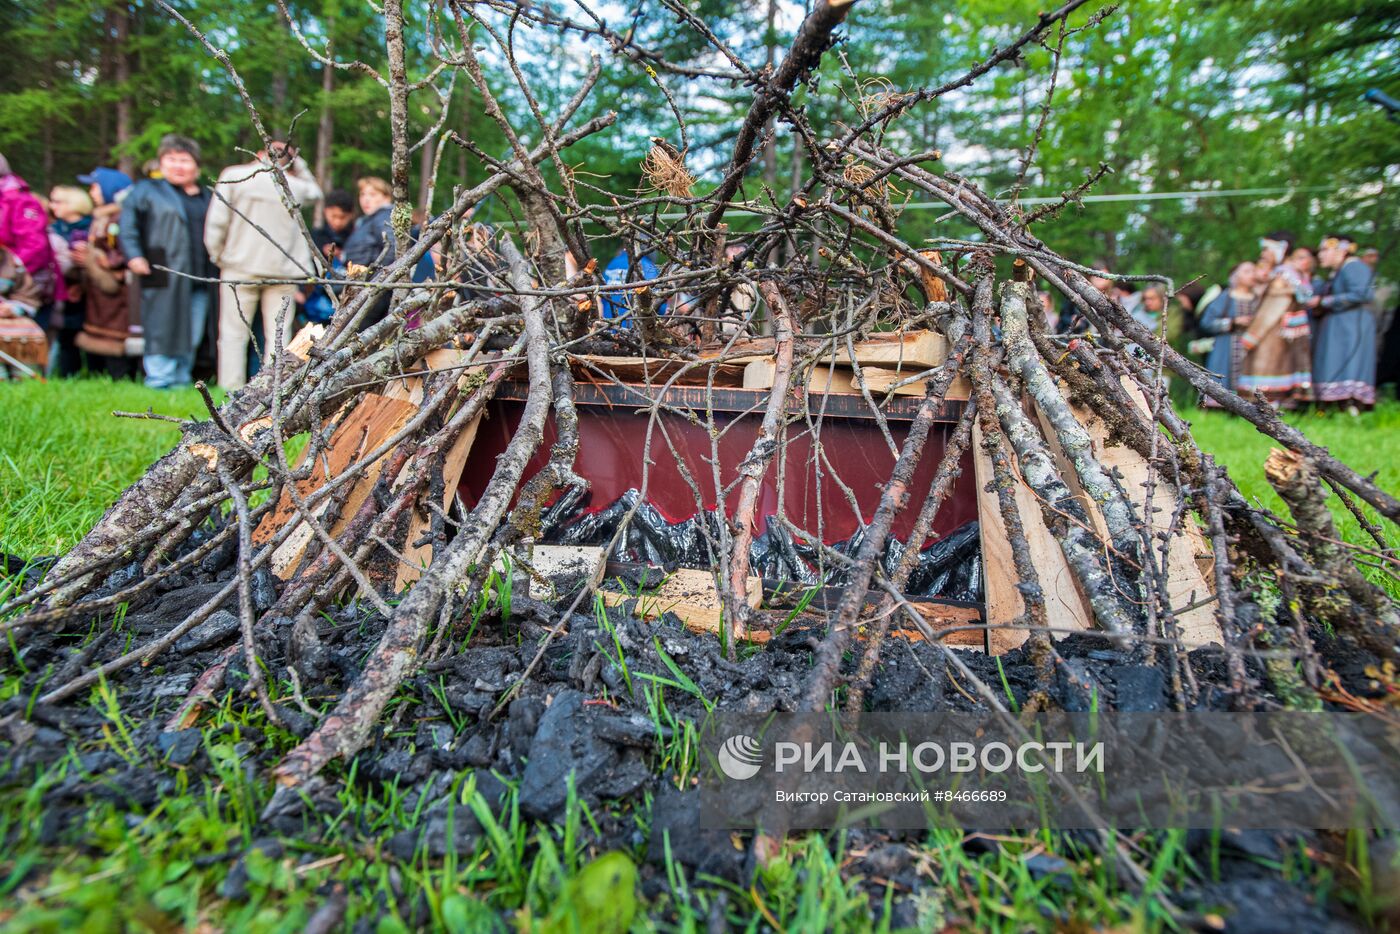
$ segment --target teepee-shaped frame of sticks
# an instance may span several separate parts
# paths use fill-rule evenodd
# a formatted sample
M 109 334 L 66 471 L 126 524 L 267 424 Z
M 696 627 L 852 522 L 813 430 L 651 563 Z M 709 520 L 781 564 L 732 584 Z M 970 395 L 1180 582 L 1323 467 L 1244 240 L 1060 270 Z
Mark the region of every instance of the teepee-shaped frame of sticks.
M 315 729 L 275 766 L 283 792 L 268 807 L 282 807 L 328 763 L 363 749 L 406 677 L 459 644 L 461 611 L 479 598 L 498 555 L 536 536 L 540 512 L 559 491 L 588 484 L 577 472 L 582 373 L 666 387 L 694 401 L 687 414 L 711 429 L 704 403 L 722 373 L 749 385 L 760 422 L 726 494 L 713 535 L 713 599 L 739 636 L 765 627 L 752 595 L 749 551 L 764 476 L 784 448 L 784 430 L 796 400 L 813 399 L 809 378 L 820 361 L 850 375 L 852 392 L 879 425 L 879 400 L 909 404 L 908 427 L 875 505 L 820 629 L 796 710 L 823 711 L 844 681 L 847 707 L 858 711 L 891 628 L 918 631 L 992 705 L 996 700 L 904 593 L 916 548 L 890 568 L 880 566 L 896 515 L 915 514 L 913 541 L 924 541 L 971 448 L 982 531 L 988 637 L 994 652 L 1021 642 L 1045 684 L 1056 672 L 1055 635 L 1095 628 L 1142 663 L 1166 667 L 1175 705 L 1186 710 L 1196 686 L 1186 651 L 1216 641 L 1225 658 L 1223 688 L 1246 700 L 1264 676 L 1296 694 L 1323 690 L 1314 622 L 1390 662 L 1400 654 L 1396 605 L 1355 566 L 1322 501 L 1334 493 L 1375 540 L 1372 560 L 1397 565 L 1382 524 L 1400 522 L 1400 499 L 1305 437 L 1262 400 L 1241 399 L 1088 282 L 1089 268 L 1052 250 L 1034 232 L 1083 192 L 1030 212 L 995 201 L 966 179 L 933 170 L 939 153 L 892 151 L 890 130 L 909 109 L 965 85 L 1046 35 L 1082 4 L 1073 0 L 1038 20 L 962 79 L 864 102 L 859 121 L 818 126 L 791 95 L 812 78 L 853 0 L 817 0 L 778 67 L 753 71 L 712 32 L 700 32 L 731 66 L 696 75 L 589 22 L 562 21 L 544 5 L 446 4 L 462 42 L 440 53 L 421 86 L 459 74 L 512 145 L 500 159 L 455 138 L 486 171 L 410 238 L 406 223 L 395 227 L 396 259 L 346 282 L 327 329 L 275 348 L 269 365 L 206 420 L 181 422 L 182 437 L 42 579 L 0 605 L 0 627 L 15 639 L 80 630 L 196 576 L 210 595 L 133 646 L 114 639 L 74 653 L 56 680 L 23 682 L 35 708 L 69 703 L 102 679 L 135 679 L 225 607 L 236 607 L 237 632 L 220 630 L 220 653 L 171 719 L 188 725 L 236 658 L 248 673 L 243 695 L 278 723 L 262 672 L 292 679 L 316 667 L 326 607 L 352 592 L 377 613 L 378 642 Z M 596 192 L 563 162 L 572 146 L 614 125 L 615 113 L 575 120 L 600 77 L 596 62 L 554 114 L 532 106 L 529 127 L 513 127 L 466 36 L 490 37 L 511 62 L 518 31 L 566 29 L 669 79 L 728 81 L 757 88 L 720 181 L 708 194 Z M 1282 449 L 1266 466 L 1295 523 L 1249 501 L 1197 442 L 1163 390 L 1167 372 L 1272 438 Z M 449 508 L 489 401 L 507 390 L 521 403 L 518 421 L 469 510 Z M 401 4 L 386 4 L 390 88 L 395 198 L 407 207 L 409 144 Z M 774 124 L 792 128 L 809 170 L 790 193 L 759 196 L 748 172 Z M 900 235 L 894 188 L 937 202 L 980 239 L 911 244 Z M 607 282 L 584 224 L 637 254 L 641 234 L 663 259 L 654 277 Z M 465 224 L 482 199 L 510 191 L 527 231 L 483 246 Z M 1033 277 L 1069 302 L 1093 327 L 1094 340 L 1048 334 L 1030 285 Z M 601 559 L 571 606 L 557 610 L 531 664 L 502 692 L 492 712 L 504 709 L 606 574 Z M 950 401 L 960 413 L 925 497 L 911 497 L 911 480 Z M 938 346 L 912 375 L 873 354 L 889 341 Z M 1266 576 L 1282 597 L 1274 616 L 1243 615 L 1252 576 Z M 194 32 L 241 89 L 234 63 L 176 9 L 156 4 Z M 749 184 L 750 230 L 730 231 L 725 219 Z M 627 329 L 597 313 L 625 294 Z M 411 281 L 429 250 L 440 252 L 434 280 Z M 660 431 L 642 460 L 675 456 Z M 288 440 L 307 436 L 301 461 L 287 459 Z M 675 330 L 688 322 L 706 340 L 697 348 Z M 521 69 L 513 69 L 520 93 L 537 102 Z M 769 337 L 748 339 L 762 309 Z

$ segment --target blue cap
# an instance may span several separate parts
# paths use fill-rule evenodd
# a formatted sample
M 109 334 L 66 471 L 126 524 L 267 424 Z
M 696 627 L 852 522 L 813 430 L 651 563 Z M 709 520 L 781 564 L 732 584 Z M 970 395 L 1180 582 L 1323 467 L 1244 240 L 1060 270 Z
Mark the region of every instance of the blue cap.
M 102 192 L 103 202 L 109 204 L 114 203 L 116 195 L 133 184 L 132 180 L 127 174 L 116 169 L 105 167 L 97 167 L 92 172 L 78 175 L 77 180 L 86 185 L 97 184 Z

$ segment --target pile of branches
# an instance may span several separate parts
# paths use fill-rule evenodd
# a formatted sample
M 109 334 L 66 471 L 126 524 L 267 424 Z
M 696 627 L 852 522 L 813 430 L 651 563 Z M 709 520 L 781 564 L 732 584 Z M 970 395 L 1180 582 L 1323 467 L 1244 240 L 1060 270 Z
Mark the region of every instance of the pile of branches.
M 380 640 L 335 706 L 275 769 L 286 791 L 365 746 L 403 680 L 456 642 L 443 635 L 481 592 L 496 556 L 534 534 L 540 509 L 561 490 L 588 486 L 574 469 L 579 437 L 571 362 L 601 342 L 694 371 L 724 364 L 742 338 L 767 331 L 775 363 L 773 387 L 753 446 L 735 478 L 691 478 L 696 494 L 710 481 L 724 518 L 710 531 L 716 581 L 729 618 L 744 630 L 772 625 L 743 600 L 760 481 L 781 453 L 791 415 L 784 404 L 822 357 L 880 330 L 937 329 L 949 342 L 947 362 L 926 373 L 923 399 L 897 454 L 878 507 L 847 567 L 847 584 L 821 632 L 800 709 L 823 710 L 844 682 L 857 708 L 888 628 L 899 618 L 938 639 L 902 594 L 918 548 L 890 574 L 879 562 L 900 511 L 918 511 L 912 541 L 924 541 L 974 436 L 987 453 L 1024 603 L 1029 652 L 1047 680 L 1056 668 L 1055 624 L 1012 492 L 1028 485 L 1099 627 L 1144 664 L 1164 665 L 1183 708 L 1196 690 L 1167 585 L 1168 544 L 1194 512 L 1214 553 L 1214 598 L 1229 691 L 1248 705 L 1265 677 L 1316 698 L 1326 679 L 1312 635 L 1319 621 L 1383 659 L 1397 659 L 1396 607 L 1356 566 L 1357 549 L 1344 547 L 1323 502 L 1331 489 L 1377 539 L 1364 557 L 1386 570 L 1397 565 L 1379 522 L 1400 522 L 1400 500 L 1305 438 L 1262 402 L 1238 397 L 1088 282 L 1089 268 L 1056 253 L 1032 231 L 1084 192 L 1033 213 L 993 199 L 967 179 L 928 168 L 940 154 L 896 150 L 900 117 L 1041 44 L 1063 43 L 1077 0 L 1046 14 L 968 73 L 940 86 L 863 98 L 855 125 L 817 126 L 793 97 L 812 77 L 855 2 L 819 0 L 776 68 L 751 67 L 678 1 L 664 6 L 713 48 L 715 67 L 680 66 L 608 29 L 599 15 L 567 20 L 543 4 L 454 0 L 433 9 L 436 62 L 418 79 L 406 67 L 400 0 L 386 0 L 387 73 L 362 62 L 334 62 L 291 29 L 324 65 L 370 70 L 388 90 L 393 137 L 396 259 L 344 283 L 335 319 L 303 356 L 279 345 L 272 363 L 205 420 L 181 422 L 183 436 L 40 581 L 0 607 L 5 632 L 21 647 L 30 632 L 79 632 L 122 605 L 137 606 L 217 553 L 231 555 L 221 589 L 139 645 L 94 640 L 45 684 L 33 708 L 71 703 L 102 678 L 137 677 L 229 601 L 237 601 L 239 628 L 226 636 L 225 662 L 241 655 L 249 676 L 244 699 L 276 719 L 261 661 L 270 645 L 291 645 L 277 679 L 296 683 L 298 659 L 315 654 L 320 611 L 353 592 L 383 615 Z M 615 113 L 577 120 L 603 69 L 598 56 L 569 103 L 547 114 L 515 59 L 515 35 L 532 29 L 564 32 L 650 70 L 659 85 L 695 80 L 745 84 L 754 94 L 718 184 L 704 194 L 687 164 L 688 130 L 677 108 L 678 147 L 660 138 L 646 161 L 654 189 L 630 193 L 597 189 L 569 167 L 569 147 L 614 125 Z M 510 145 L 496 157 L 451 131 L 447 111 L 430 136 L 440 148 L 465 147 L 488 173 L 409 236 L 409 155 L 420 145 L 407 135 L 409 93 L 438 92 L 445 102 L 455 81 L 466 80 Z M 1168 372 L 1280 445 L 1268 468 L 1295 522 L 1252 504 L 1194 438 L 1164 392 Z M 440 510 L 443 458 L 509 376 L 528 383 L 522 418 L 474 507 Z M 423 378 L 422 404 L 400 428 L 331 481 L 309 492 L 304 486 L 336 426 L 357 400 L 408 374 Z M 1164 528 L 1095 456 L 1078 412 L 1088 410 L 1151 466 L 1147 485 L 1178 490 L 1180 506 Z M 899 235 L 897 190 L 946 204 L 948 216 L 977 229 L 980 239 L 913 245 Z M 911 503 L 909 490 L 943 399 L 959 376 L 972 388 L 925 501 Z M 412 515 L 427 516 L 433 559 L 405 592 L 393 595 L 371 569 L 402 560 L 394 548 Z M 760 186 L 750 171 L 775 132 L 792 135 L 811 173 L 785 194 Z M 602 237 L 657 256 L 657 274 L 606 285 L 592 250 Z M 486 197 L 511 191 L 522 222 L 484 247 L 464 233 L 469 212 Z M 1093 340 L 1049 334 L 1032 289 L 1038 278 L 1092 324 Z M 299 573 L 265 593 L 266 570 L 278 545 L 309 528 L 315 542 Z M 1263 575 L 1283 596 L 1272 620 L 1241 613 L 1246 581 Z M 478 55 L 481 43 L 493 43 L 516 87 L 493 90 Z M 462 350 L 475 378 L 425 366 L 425 356 L 446 346 Z M 285 498 L 296 512 L 270 539 L 255 543 L 254 528 Z M 353 514 L 340 516 L 346 488 L 375 469 L 375 490 Z M 648 460 L 677 457 L 651 403 Z M 552 418 L 555 434 L 545 467 L 521 485 Z M 510 92 L 534 118 L 528 127 L 512 125 L 501 95 Z M 598 313 L 625 289 L 628 329 Z M 413 284 L 411 272 L 434 249 L 438 277 Z M 285 456 L 288 439 L 310 436 L 300 466 Z M 860 627 L 867 631 L 855 669 L 842 663 Z M 1093 523 L 1070 481 L 1093 500 L 1104 522 Z M 713 411 L 682 412 L 719 436 Z M 757 220 L 734 233 L 725 220 L 741 210 Z M 879 404 L 856 370 L 856 380 L 881 427 Z M 561 635 L 572 612 L 561 612 L 542 641 Z M 211 53 L 242 88 L 229 57 L 207 42 Z M 503 706 L 533 671 L 527 668 L 500 696 Z M 249 100 L 250 117 L 266 142 L 271 138 Z M 574 607 L 603 579 L 600 565 Z M 209 693 L 213 669 L 190 694 Z M 975 682 L 951 649 L 947 662 Z M 1045 417 L 1027 418 L 1027 397 Z M 333 282 L 319 267 L 307 279 Z M 187 29 L 199 28 L 161 3 Z

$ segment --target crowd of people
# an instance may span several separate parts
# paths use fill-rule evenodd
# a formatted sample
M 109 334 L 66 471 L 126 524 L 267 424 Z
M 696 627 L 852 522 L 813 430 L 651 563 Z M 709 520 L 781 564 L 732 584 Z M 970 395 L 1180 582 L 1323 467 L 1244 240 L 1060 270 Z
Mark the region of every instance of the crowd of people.
M 1207 287 L 1193 283 L 1174 294 L 1174 306 L 1159 284 L 1140 289 L 1103 269 L 1091 280 L 1098 289 L 1118 300 L 1137 321 L 1155 330 L 1162 329 L 1171 344 L 1196 356 L 1218 380 L 1246 397 L 1261 396 L 1282 410 L 1311 405 L 1322 411 L 1338 408 L 1355 416 L 1375 405 L 1380 326 L 1392 296 L 1375 287 L 1379 250 L 1361 247 L 1349 236 L 1328 235 L 1316 249 L 1295 244 L 1293 234 L 1278 232 L 1260 239 L 1260 257 L 1237 263 L 1224 283 Z M 1051 327 L 1064 332 L 1082 332 L 1089 327 L 1071 305 L 1046 315 Z M 1202 405 L 1215 406 L 1211 399 L 1202 399 Z
M 392 188 L 378 176 L 357 179 L 357 195 L 341 189 L 324 192 L 294 148 L 277 142 L 250 161 L 222 169 L 212 187 L 202 183 L 201 147 L 187 137 L 168 133 L 139 178 L 108 166 L 77 176 L 78 185 L 58 185 L 42 198 L 0 157 L 0 376 L 19 372 L 75 375 L 86 370 L 119 378 L 140 376 L 152 389 L 191 385 L 202 348 L 219 385 L 230 391 L 240 389 L 299 321 L 328 322 L 335 308 L 329 290 L 304 284 L 329 269 L 331 279 L 342 279 L 349 264 L 368 267 L 393 261 Z M 321 222 L 304 235 L 302 211 L 318 207 Z M 313 249 L 326 259 L 318 270 Z
M 217 383 L 230 391 L 241 388 L 277 345 L 288 340 L 297 321 L 329 322 L 335 305 L 328 287 L 303 284 L 321 274 L 342 282 L 350 269 L 388 264 L 394 257 L 392 188 L 381 178 L 359 178 L 355 191 L 324 191 L 292 146 L 279 143 L 219 172 L 213 188 L 201 183 L 201 148 L 187 137 L 169 133 L 139 179 L 111 167 L 99 167 L 39 198 L 0 155 L 0 373 L 17 368 L 68 375 L 87 369 L 119 377 L 140 375 L 153 388 L 190 385 L 201 346 L 207 349 Z M 1193 353 L 1222 383 L 1247 396 L 1257 393 L 1283 409 L 1308 404 L 1358 413 L 1376 402 L 1378 319 L 1385 322 L 1374 281 L 1378 253 L 1345 236 L 1327 236 L 1316 249 L 1297 245 L 1287 232 L 1261 238 L 1259 258 L 1237 263 L 1225 283 L 1208 287 L 1194 282 L 1170 296 L 1156 283 L 1141 289 L 1101 268 L 1091 282 L 1145 325 L 1162 331 L 1173 345 Z M 612 285 L 659 276 L 658 263 L 643 241 L 636 261 L 623 250 L 605 268 L 604 281 Z M 1070 305 L 1056 311 L 1049 293 L 1042 293 L 1048 328 L 1061 333 L 1080 333 L 1090 327 Z M 611 292 L 599 310 L 615 327 L 630 328 L 629 293 Z M 660 315 L 684 310 L 690 297 L 679 294 L 656 309 Z M 315 205 L 321 222 L 305 236 L 300 212 Z M 433 274 L 433 258 L 426 255 L 412 277 L 419 282 Z M 733 298 L 750 309 L 758 298 L 749 288 Z

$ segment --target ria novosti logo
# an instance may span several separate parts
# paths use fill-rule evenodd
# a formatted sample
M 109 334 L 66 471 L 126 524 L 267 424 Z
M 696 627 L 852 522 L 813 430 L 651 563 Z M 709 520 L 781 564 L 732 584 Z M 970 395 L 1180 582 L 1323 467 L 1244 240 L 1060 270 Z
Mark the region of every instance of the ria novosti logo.
M 762 751 L 760 743 L 750 735 L 738 734 L 732 736 L 723 743 L 718 754 L 718 763 L 721 771 L 732 780 L 747 780 L 756 776 L 762 767 Z

